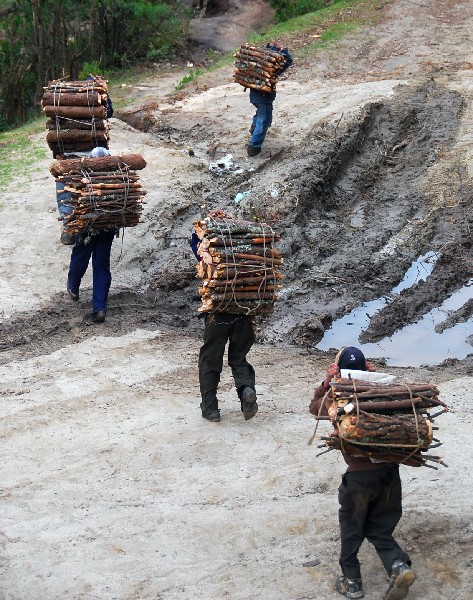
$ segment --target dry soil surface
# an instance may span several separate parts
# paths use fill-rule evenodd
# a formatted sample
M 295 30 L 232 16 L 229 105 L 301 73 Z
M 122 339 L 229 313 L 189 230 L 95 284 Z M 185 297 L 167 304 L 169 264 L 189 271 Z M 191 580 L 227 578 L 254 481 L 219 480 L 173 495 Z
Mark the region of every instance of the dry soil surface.
M 317 443 L 307 445 L 315 424 L 306 410 L 315 384 L 321 379 L 334 353 L 317 348 L 332 323 L 361 304 L 390 296 L 361 334 L 374 360 L 405 382 L 435 382 L 451 410 L 436 420 L 445 466 L 437 469 L 401 467 L 404 490 L 404 514 L 395 536 L 411 555 L 417 576 L 409 599 L 472 600 L 473 556 L 472 418 L 473 384 L 471 347 L 472 215 L 473 134 L 473 4 L 454 0 L 400 1 L 382 4 L 378 21 L 311 59 L 301 57 L 307 36 L 285 40 L 294 50 L 296 64 L 278 89 L 273 126 L 260 156 L 249 160 L 245 151 L 252 108 L 241 87 L 231 83 L 231 67 L 206 75 L 178 94 L 173 86 L 189 71 L 184 68 L 121 90 L 129 102 L 112 120 L 112 152 L 141 152 L 149 163 L 141 176 L 148 192 L 144 223 L 114 243 L 112 292 L 106 322 L 99 327 L 90 322 L 91 276 L 87 276 L 77 305 L 67 300 L 65 285 L 70 249 L 60 244 L 49 157 L 21 174 L 4 198 L 0 226 L 0 388 L 2 427 L 0 597 L 10 600 L 208 600 L 228 598 L 246 600 L 335 600 L 338 546 L 337 489 L 345 465 L 336 451 L 317 458 Z M 260 340 L 248 356 L 256 368 L 259 411 L 251 421 L 243 421 L 228 368 L 224 370 L 219 397 L 223 420 L 216 425 L 200 418 L 197 361 L 203 322 L 196 318 L 194 267 L 187 241 L 192 222 L 201 210 L 218 207 L 266 219 L 280 228 L 286 267 L 280 302 L 273 316 L 261 324 Z M 419 336 L 398 344 L 414 366 L 397 366 L 386 347 L 398 329 L 421 322 L 438 336 L 455 329 L 461 339 L 455 350 L 429 354 L 444 338 Z M 364 543 L 361 554 L 366 599 L 380 599 L 388 582 L 372 547 Z M 409 267 L 431 251 L 432 273 L 392 295 Z M 235 167 L 218 169 L 230 153 Z M 347 326 L 345 344 L 358 343 Z M 457 293 L 461 298 L 453 308 L 444 304 Z M 327 434 L 330 427 L 322 422 L 318 434 Z M 43 133 L 33 143 L 45 145 Z

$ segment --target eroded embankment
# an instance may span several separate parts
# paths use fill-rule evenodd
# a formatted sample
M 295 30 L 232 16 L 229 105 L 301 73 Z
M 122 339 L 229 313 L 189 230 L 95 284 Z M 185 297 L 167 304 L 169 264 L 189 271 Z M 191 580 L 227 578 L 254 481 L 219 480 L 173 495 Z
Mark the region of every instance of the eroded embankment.
M 393 99 L 366 107 L 354 121 L 315 129 L 292 156 L 280 160 L 276 168 L 281 176 L 279 202 L 263 207 L 283 231 L 283 249 L 286 261 L 285 282 L 282 299 L 265 333 L 266 339 L 308 344 L 317 343 L 333 320 L 365 301 L 384 296 L 399 283 L 410 264 L 427 251 L 434 251 L 439 257 L 431 277 L 425 282 L 406 291 L 384 309 L 372 322 L 366 334 L 367 339 L 379 339 L 418 319 L 468 282 L 472 275 L 471 239 L 471 218 L 465 199 L 469 197 L 471 186 L 462 173 L 461 156 L 447 156 L 458 128 L 462 104 L 461 96 L 431 81 L 415 89 L 403 85 Z M 436 184 L 432 190 L 431 180 L 434 176 Z

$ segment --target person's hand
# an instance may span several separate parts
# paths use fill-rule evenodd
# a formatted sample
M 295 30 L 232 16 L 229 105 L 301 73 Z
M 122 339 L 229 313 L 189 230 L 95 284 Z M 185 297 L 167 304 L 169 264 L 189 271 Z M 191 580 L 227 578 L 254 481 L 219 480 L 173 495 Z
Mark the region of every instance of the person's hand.
M 325 389 L 329 389 L 330 383 L 331 381 L 334 377 L 339 375 L 340 371 L 338 365 L 335 363 L 331 363 L 328 368 L 326 377 L 324 380 L 323 385 Z

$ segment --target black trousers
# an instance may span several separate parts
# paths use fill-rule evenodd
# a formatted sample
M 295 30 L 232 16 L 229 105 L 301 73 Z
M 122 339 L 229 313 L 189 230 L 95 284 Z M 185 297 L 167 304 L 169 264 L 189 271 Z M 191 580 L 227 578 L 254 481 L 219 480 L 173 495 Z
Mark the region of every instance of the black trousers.
M 373 544 L 387 573 L 390 574 L 392 564 L 397 558 L 410 565 L 411 561 L 409 557 L 400 547 L 394 539 L 392 535 L 402 515 L 402 490 L 398 467 L 387 467 L 379 470 L 344 473 L 339 490 L 339 517 L 341 540 L 340 566 L 344 575 L 350 578 L 361 577 L 360 564 L 357 556 L 360 546 L 365 538 Z
M 202 401 L 200 406 L 203 414 L 207 414 L 218 408 L 217 391 L 223 366 L 223 360 L 226 345 L 229 341 L 228 352 L 228 363 L 232 371 L 239 398 L 241 399 L 241 390 L 247 386 L 255 390 L 255 372 L 253 366 L 245 359 L 255 340 L 253 320 L 243 315 L 236 315 L 225 313 L 213 313 L 206 316 L 203 345 L 200 350 L 199 359 L 199 378 Z

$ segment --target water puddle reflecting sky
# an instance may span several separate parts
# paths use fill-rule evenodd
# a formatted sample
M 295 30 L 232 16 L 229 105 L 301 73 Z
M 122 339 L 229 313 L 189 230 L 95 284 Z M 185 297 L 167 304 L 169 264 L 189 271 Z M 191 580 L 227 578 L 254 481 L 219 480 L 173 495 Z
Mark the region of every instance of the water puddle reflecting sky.
M 473 334 L 473 317 L 463 323 L 458 323 L 440 333 L 435 333 L 435 326 L 444 321 L 451 312 L 460 309 L 473 295 L 473 279 L 469 280 L 465 286 L 450 296 L 441 306 L 431 310 L 416 323 L 407 326 L 388 337 L 376 343 L 361 344 L 357 341 L 361 333 L 368 327 L 371 317 L 378 311 L 389 304 L 397 294 L 429 276 L 433 269 L 438 258 L 432 251 L 418 258 L 407 271 L 402 281 L 386 297 L 365 303 L 348 314 L 334 322 L 316 347 L 323 350 L 356 344 L 368 357 L 386 357 L 387 364 L 394 366 L 414 366 L 438 364 L 448 358 L 462 359 L 473 352 L 473 347 L 466 339 Z

